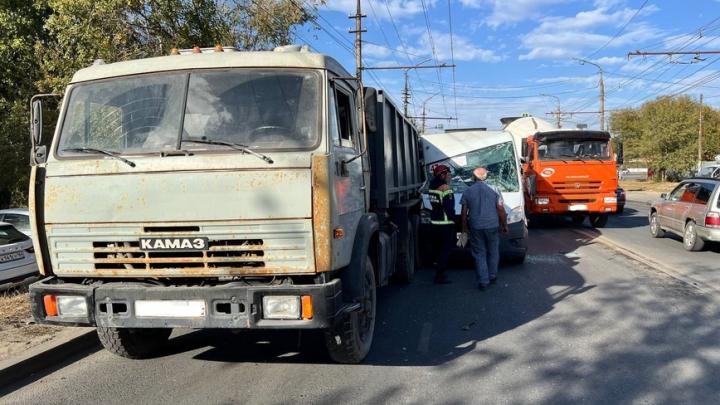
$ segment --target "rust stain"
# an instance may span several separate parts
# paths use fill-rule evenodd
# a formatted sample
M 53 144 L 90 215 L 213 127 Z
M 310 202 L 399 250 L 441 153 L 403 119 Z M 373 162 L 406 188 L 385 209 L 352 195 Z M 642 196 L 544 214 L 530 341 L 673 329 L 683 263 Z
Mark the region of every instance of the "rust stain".
M 312 162 L 312 210 L 314 241 L 315 265 L 317 272 L 324 272 L 332 270 L 332 223 L 331 200 L 331 191 L 329 183 L 329 177 L 330 155 L 313 155 Z

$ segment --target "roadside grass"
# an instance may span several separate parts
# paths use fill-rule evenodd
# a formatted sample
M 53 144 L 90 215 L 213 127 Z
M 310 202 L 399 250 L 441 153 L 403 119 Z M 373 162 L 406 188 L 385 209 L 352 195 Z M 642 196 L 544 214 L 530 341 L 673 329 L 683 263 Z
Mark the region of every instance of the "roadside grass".
M 672 191 L 671 190 L 678 184 L 674 182 L 662 182 L 646 181 L 628 180 L 619 181 L 619 186 L 623 188 L 626 191 L 650 191 L 659 193 Z
M 0 361 L 19 353 L 44 342 L 50 339 L 59 331 L 59 327 L 34 324 L 32 319 L 29 296 L 26 288 L 11 290 L 0 293 Z

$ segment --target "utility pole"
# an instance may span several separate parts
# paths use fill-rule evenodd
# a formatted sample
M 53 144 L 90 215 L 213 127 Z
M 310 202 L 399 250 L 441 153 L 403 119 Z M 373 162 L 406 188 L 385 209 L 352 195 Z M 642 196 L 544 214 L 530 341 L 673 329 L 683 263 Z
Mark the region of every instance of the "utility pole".
M 703 117 L 704 113 L 703 102 L 703 94 L 700 94 L 700 106 L 699 123 L 698 146 L 698 171 L 702 168 L 702 164 L 703 158 L 702 160 L 703 150 L 703 135 L 704 137 L 703 128 Z
M 539 94 L 542 96 L 550 97 L 555 98 L 557 103 L 556 106 L 556 110 L 554 114 L 556 119 L 556 126 L 557 128 L 561 128 L 561 115 L 560 98 L 557 96 L 549 94 Z
M 599 82 L 600 96 L 600 130 L 604 132 L 605 126 L 605 98 L 604 75 L 604 71 L 601 66 L 593 62 L 578 58 L 573 58 L 581 63 L 579 64 L 589 64 L 594 66 L 598 68 L 600 76 Z
M 363 15 L 361 11 L 361 0 L 357 0 L 356 5 L 356 15 L 348 17 L 351 19 L 355 19 L 356 25 L 355 30 L 348 31 L 355 34 L 355 46 L 356 68 L 356 76 L 359 82 L 362 83 L 362 72 L 363 68 L 362 63 L 362 33 L 368 31 L 362 28 L 362 19 L 366 17 L 366 15 Z
M 407 117 L 408 113 L 408 108 L 410 97 L 409 83 L 408 76 L 408 69 L 404 70 L 404 88 L 402 92 L 403 110 L 404 115 Z

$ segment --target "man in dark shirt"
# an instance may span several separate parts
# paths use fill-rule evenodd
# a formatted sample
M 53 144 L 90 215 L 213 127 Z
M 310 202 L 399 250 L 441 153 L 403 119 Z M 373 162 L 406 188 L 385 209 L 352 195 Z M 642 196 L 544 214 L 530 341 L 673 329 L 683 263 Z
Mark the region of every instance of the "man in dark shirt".
M 447 266 L 449 255 L 455 243 L 456 236 L 455 223 L 455 204 L 454 193 L 449 184 L 451 179 L 449 166 L 438 164 L 432 168 L 434 176 L 430 183 L 428 193 L 431 206 L 431 220 L 433 231 L 433 254 L 436 265 L 436 274 L 434 279 L 434 283 L 443 284 L 451 283 L 445 274 Z
M 475 262 L 478 289 L 483 290 L 489 285 L 496 282 L 499 260 L 499 232 L 508 233 L 507 218 L 501 193 L 488 186 L 485 181 L 489 172 L 484 168 L 477 168 L 473 173 L 477 182 L 462 194 L 462 225 L 464 234 L 469 232 L 471 249 Z

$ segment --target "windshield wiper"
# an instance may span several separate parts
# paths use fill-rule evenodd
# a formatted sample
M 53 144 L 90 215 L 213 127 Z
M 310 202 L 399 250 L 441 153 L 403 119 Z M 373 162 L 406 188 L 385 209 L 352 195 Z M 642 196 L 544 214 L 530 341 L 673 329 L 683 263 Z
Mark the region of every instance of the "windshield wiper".
M 230 142 L 215 140 L 204 138 L 183 138 L 179 141 L 184 142 L 202 144 L 217 145 L 226 146 L 234 149 L 257 157 L 261 159 L 270 164 L 273 164 L 274 162 L 271 158 L 267 156 L 254 151 L 245 145 Z
M 65 152 L 88 153 L 89 154 L 102 154 L 121 161 L 125 163 L 131 167 L 135 167 L 137 165 L 131 161 L 120 156 L 118 152 L 111 151 L 93 148 L 80 147 L 82 148 L 69 148 L 63 149 L 60 151 Z

